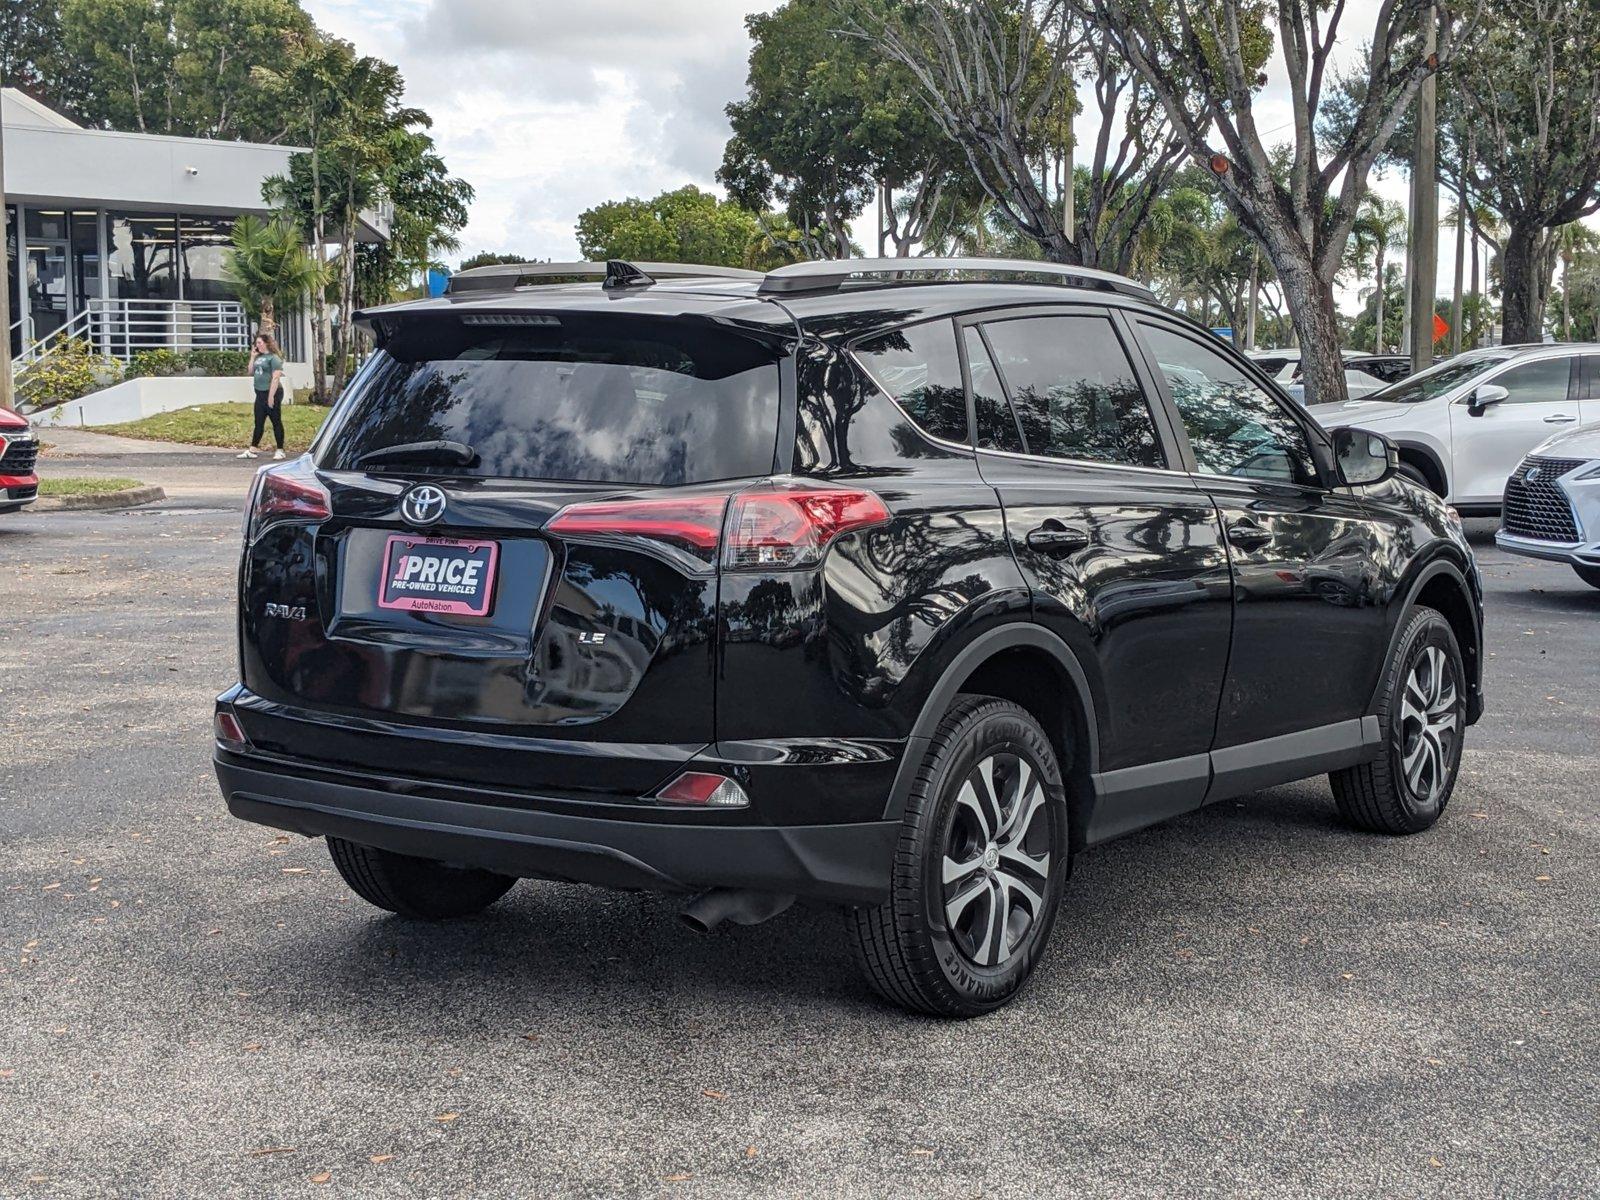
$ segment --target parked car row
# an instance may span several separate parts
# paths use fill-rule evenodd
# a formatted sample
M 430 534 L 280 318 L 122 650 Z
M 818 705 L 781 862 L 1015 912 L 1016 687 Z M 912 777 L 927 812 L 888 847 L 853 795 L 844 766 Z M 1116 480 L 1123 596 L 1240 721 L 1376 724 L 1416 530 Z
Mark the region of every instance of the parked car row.
M 38 480 L 35 469 L 39 448 L 38 438 L 27 419 L 0 406 L 0 514 L 16 512 L 37 498 Z

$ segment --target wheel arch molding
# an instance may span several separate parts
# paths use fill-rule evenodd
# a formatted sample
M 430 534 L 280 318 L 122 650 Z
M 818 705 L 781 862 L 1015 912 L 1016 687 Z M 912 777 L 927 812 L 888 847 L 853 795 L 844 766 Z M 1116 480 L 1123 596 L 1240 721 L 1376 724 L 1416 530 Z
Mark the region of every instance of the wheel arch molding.
M 1446 555 L 1440 554 L 1414 566 L 1400 588 L 1405 598 L 1396 607 L 1380 681 L 1369 700 L 1366 713 L 1377 713 L 1381 698 L 1382 680 L 1387 677 L 1387 669 L 1397 653 L 1408 615 L 1421 606 L 1433 608 L 1444 616 L 1455 634 L 1468 676 L 1468 724 L 1475 723 L 1482 711 L 1483 633 L 1480 605 L 1461 565 Z
M 1057 753 L 1067 787 L 1075 846 L 1093 773 L 1099 769 L 1099 741 L 1097 712 L 1089 677 L 1073 650 L 1054 632 L 1032 623 L 1014 622 L 977 633 L 953 652 L 923 703 L 910 732 L 884 813 L 885 819 L 899 819 L 926 750 L 940 722 L 958 695 L 971 693 L 1000 696 L 1018 702 L 1039 720 Z

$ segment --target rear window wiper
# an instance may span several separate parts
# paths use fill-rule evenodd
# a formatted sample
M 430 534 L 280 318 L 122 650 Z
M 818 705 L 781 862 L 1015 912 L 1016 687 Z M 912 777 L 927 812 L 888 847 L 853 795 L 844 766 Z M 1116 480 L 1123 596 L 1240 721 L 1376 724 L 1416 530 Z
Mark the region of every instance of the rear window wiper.
M 421 462 L 468 467 L 478 460 L 477 452 L 468 444 L 449 440 L 432 440 L 403 443 L 368 451 L 358 456 L 354 464 L 356 468 L 388 462 Z

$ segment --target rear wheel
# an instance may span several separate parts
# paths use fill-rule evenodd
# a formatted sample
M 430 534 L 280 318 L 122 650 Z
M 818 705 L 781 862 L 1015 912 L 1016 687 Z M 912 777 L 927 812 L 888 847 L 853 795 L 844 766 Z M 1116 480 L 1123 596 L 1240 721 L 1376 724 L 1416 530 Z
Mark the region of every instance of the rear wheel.
M 1000 1007 L 1018 993 L 1044 951 L 1069 869 L 1067 813 L 1060 771 L 1050 742 L 1034 718 L 1017 704 L 995 698 L 961 696 L 940 724 L 908 799 L 887 902 L 875 908 L 851 910 L 848 919 L 858 959 L 869 980 L 884 997 L 911 1010 L 952 1017 L 972 1017 Z
M 1574 564 L 1573 569 L 1581 580 L 1592 587 L 1600 588 L 1600 568 Z
M 434 919 L 461 917 L 480 912 L 502 897 L 516 881 L 515 877 L 472 868 L 458 868 L 430 860 L 403 855 L 330 836 L 326 840 L 335 867 L 351 889 L 374 906 L 408 917 Z
M 1416 833 L 1431 827 L 1443 812 L 1455 785 L 1461 756 L 1466 712 L 1466 675 L 1454 632 L 1443 616 L 1431 608 L 1418 608 L 1407 620 L 1394 661 L 1387 670 L 1378 715 L 1384 738 L 1383 752 L 1372 762 L 1329 774 L 1338 809 L 1351 824 L 1370 831 L 1397 834 Z

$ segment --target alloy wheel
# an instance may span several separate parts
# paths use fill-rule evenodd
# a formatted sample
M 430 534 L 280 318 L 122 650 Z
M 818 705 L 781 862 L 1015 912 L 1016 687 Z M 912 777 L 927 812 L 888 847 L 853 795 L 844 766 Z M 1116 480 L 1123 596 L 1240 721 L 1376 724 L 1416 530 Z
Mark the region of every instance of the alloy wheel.
M 1400 747 L 1402 767 L 1407 786 L 1414 799 L 1425 804 L 1434 803 L 1445 789 L 1461 724 L 1459 689 L 1449 657 L 1438 646 L 1426 645 L 1415 661 L 1408 676 L 1400 707 Z
M 947 928 L 959 951 L 977 965 L 994 968 L 1006 962 L 1018 950 L 1043 912 L 1050 876 L 1053 815 L 1038 770 L 1017 752 L 999 752 L 981 759 L 962 782 L 957 795 L 942 862 L 942 899 Z

